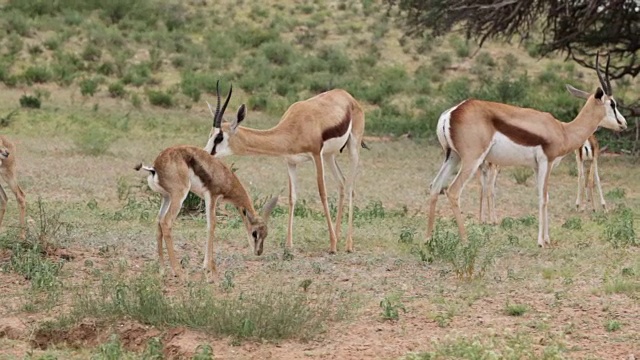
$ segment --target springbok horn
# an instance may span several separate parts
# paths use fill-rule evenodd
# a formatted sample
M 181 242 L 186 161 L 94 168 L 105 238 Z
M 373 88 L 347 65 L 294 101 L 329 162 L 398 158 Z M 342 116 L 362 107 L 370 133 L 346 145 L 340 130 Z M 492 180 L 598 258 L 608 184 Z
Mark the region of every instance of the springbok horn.
M 223 106 L 221 110 L 218 114 L 217 123 L 217 124 L 218 129 L 221 125 L 223 115 L 226 109 L 229 102 L 230 98 L 232 94 L 232 86 L 231 84 L 230 89 L 228 95 Z

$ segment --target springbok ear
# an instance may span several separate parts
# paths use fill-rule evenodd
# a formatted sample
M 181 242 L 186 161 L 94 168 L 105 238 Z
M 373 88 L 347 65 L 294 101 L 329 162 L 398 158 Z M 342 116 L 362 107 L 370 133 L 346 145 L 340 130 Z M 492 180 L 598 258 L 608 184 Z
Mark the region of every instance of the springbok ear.
M 215 119 L 215 114 L 214 110 L 211 105 L 207 100 L 206 102 L 207 104 L 211 114 L 214 119 Z
M 262 210 L 262 216 L 265 222 L 268 222 L 270 216 L 272 212 L 275 208 L 277 204 L 278 200 L 278 196 L 274 196 L 265 204 Z
M 566 88 L 569 92 L 571 94 L 576 97 L 584 99 L 588 99 L 590 95 L 589 93 L 582 90 L 576 88 L 568 84 L 565 84 Z
M 600 87 L 598 87 L 594 95 L 595 98 L 601 101 L 602 101 L 602 97 L 604 96 L 604 92 L 602 88 Z
M 230 128 L 230 132 L 233 134 L 236 132 L 239 125 L 244 119 L 246 115 L 246 107 L 243 103 L 238 110 L 236 118 L 231 124 Z

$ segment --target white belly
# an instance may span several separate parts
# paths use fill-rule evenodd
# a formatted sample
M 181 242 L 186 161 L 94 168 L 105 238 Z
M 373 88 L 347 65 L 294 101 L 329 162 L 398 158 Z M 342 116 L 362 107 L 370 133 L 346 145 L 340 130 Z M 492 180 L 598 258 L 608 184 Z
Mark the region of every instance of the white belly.
M 525 166 L 535 168 L 540 160 L 546 157 L 541 146 L 528 147 L 517 144 L 501 133 L 496 132 L 493 139 L 493 145 L 485 160 L 500 166 Z
M 351 132 L 352 126 L 349 122 L 349 126 L 345 134 L 339 137 L 329 139 L 323 142 L 323 147 L 322 145 L 321 153 L 326 154 L 338 153 L 345 145 Z
M 198 176 L 196 176 L 194 172 L 190 169 L 189 170 L 189 178 L 191 186 L 190 191 L 191 191 L 199 195 L 202 195 L 207 190 L 202 182 Z

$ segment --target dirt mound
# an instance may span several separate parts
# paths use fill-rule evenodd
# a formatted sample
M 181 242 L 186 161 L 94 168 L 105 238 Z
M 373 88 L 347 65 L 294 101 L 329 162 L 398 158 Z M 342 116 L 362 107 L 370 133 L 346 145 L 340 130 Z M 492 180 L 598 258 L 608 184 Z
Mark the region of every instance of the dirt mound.
M 35 333 L 32 340 L 31 339 L 32 346 L 45 350 L 51 345 L 63 343 L 72 348 L 91 347 L 97 345 L 100 332 L 99 324 L 92 320 L 85 320 L 69 329 L 54 329 L 47 327 L 40 327 Z
M 5 338 L 16 340 L 23 338 L 26 334 L 27 328 L 23 321 L 18 318 L 14 317 L 9 317 L 7 318 L 0 318 L 0 338 Z
M 36 331 L 31 341 L 32 346 L 44 350 L 53 345 L 64 344 L 73 348 L 95 347 L 107 340 L 111 334 L 117 334 L 124 348 L 130 351 L 141 353 L 145 349 L 150 339 L 160 336 L 163 346 L 163 353 L 166 359 L 184 359 L 191 358 L 195 353 L 198 346 L 207 340 L 205 336 L 182 327 L 169 329 L 164 332 L 152 327 L 146 326 L 132 321 L 110 325 L 90 320 L 85 320 L 67 329 L 52 329 L 44 326 Z M 22 330 L 16 330 L 20 324 L 19 320 L 8 322 L 4 318 L 0 325 L 0 336 L 4 329 L 15 336 L 22 337 L 24 333 L 24 324 Z M 4 335 L 11 338 L 9 335 Z

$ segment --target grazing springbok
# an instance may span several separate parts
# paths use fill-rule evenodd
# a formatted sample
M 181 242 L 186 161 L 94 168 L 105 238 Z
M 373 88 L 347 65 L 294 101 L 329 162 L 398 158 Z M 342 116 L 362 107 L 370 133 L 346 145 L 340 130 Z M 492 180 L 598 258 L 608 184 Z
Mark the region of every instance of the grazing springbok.
M 303 101 L 296 102 L 289 107 L 277 125 L 270 129 L 260 130 L 239 126 L 244 117 L 239 116 L 230 123 L 222 124 L 222 118 L 232 92 L 231 88 L 220 113 L 220 95 L 218 91 L 216 113 L 209 104 L 213 117 L 213 124 L 205 150 L 216 157 L 232 155 L 263 155 L 283 157 L 287 163 L 289 179 L 289 211 L 286 247 L 292 249 L 293 223 L 297 184 L 296 170 L 298 164 L 310 160 L 315 164 L 318 189 L 329 231 L 330 243 L 330 253 L 336 253 L 342 217 L 345 194 L 345 186 L 348 197 L 348 230 L 346 242 L 346 251 L 353 252 L 352 227 L 354 186 L 359 159 L 359 147 L 367 147 L 363 142 L 365 122 L 363 110 L 357 101 L 345 90 L 336 89 L 325 92 Z M 325 158 L 339 187 L 339 197 L 335 228 L 333 227 L 326 195 L 324 162 Z M 346 180 L 336 160 L 336 156 L 346 148 L 350 157 L 351 167 Z M 244 113 L 245 108 L 243 104 L 238 111 Z
M 593 211 L 596 211 L 596 206 L 594 200 L 594 180 L 598 190 L 603 211 L 607 211 L 606 203 L 602 191 L 598 170 L 598 161 L 600 154 L 600 148 L 595 135 L 591 135 L 585 142 L 582 147 L 576 150 L 576 160 L 578 172 L 578 187 L 576 203 L 576 209 L 580 211 L 584 210 L 582 193 L 584 192 L 587 202 L 591 202 Z M 585 175 L 585 161 L 591 161 L 591 163 Z
M 539 200 L 539 222 L 538 245 L 542 247 L 550 243 L 548 228 L 548 198 L 549 178 L 552 167 L 565 155 L 581 147 L 599 126 L 619 131 L 627 128 L 626 121 L 617 108 L 608 76 L 609 59 L 604 77 L 599 68 L 599 55 L 596 55 L 596 71 L 601 85 L 593 95 L 568 85 L 567 90 L 574 96 L 586 99 L 586 102 L 574 120 L 568 123 L 560 122 L 550 114 L 532 109 L 513 106 L 505 104 L 472 99 L 466 100 L 442 113 L 437 124 L 437 136 L 445 154 L 445 159 L 438 173 L 431 184 L 430 193 L 427 237 L 430 238 L 434 226 L 437 197 L 446 182 L 460 163 L 460 169 L 446 192 L 458 225 L 459 232 L 462 239 L 466 239 L 466 233 L 459 205 L 459 199 L 464 186 L 484 161 L 500 166 L 528 166 L 536 169 Z
M 25 222 L 26 210 L 26 202 L 24 193 L 17 181 L 17 176 L 15 166 L 15 145 L 5 137 L 0 135 L 0 175 L 7 183 L 14 194 L 18 203 L 20 213 L 19 218 L 21 228 L 20 233 L 20 239 L 26 239 L 26 226 Z M 0 185 L 0 226 L 3 220 L 6 209 L 8 199 L 4 189 Z
M 595 135 L 591 135 L 580 148 L 575 151 L 578 174 L 578 191 L 576 203 L 576 208 L 580 211 L 584 210 L 583 197 L 583 192 L 587 202 L 591 202 L 594 211 L 596 211 L 593 195 L 594 187 L 594 179 L 600 196 L 600 202 L 602 207 L 605 212 L 607 211 L 606 203 L 604 199 L 600 183 L 597 163 L 600 153 L 600 149 Z M 488 223 L 496 224 L 498 221 L 495 212 L 495 190 L 497 177 L 499 170 L 498 166 L 484 161 L 480 168 L 481 193 L 480 198 L 480 209 L 479 218 L 482 223 Z M 592 161 L 585 175 L 584 162 Z
M 176 218 L 184 200 L 190 191 L 205 200 L 208 232 L 208 240 L 206 244 L 203 268 L 211 272 L 216 272 L 215 259 L 213 245 L 216 220 L 215 214 L 216 204 L 219 199 L 233 204 L 240 212 L 249 235 L 253 240 L 253 247 L 255 255 L 262 255 L 264 242 L 268 233 L 267 224 L 269 216 L 277 202 L 277 197 L 272 198 L 264 207 L 261 216 L 256 212 L 247 191 L 237 177 L 227 166 L 204 150 L 200 148 L 191 146 L 174 146 L 164 150 L 157 156 L 152 167 L 139 164 L 134 168 L 138 170 L 143 169 L 149 171 L 148 182 L 150 188 L 162 195 L 162 202 L 157 221 L 157 249 L 160 265 L 163 266 L 163 240 L 166 244 L 170 263 L 174 276 L 178 276 L 181 272 L 174 253 L 173 242 L 171 231 L 173 223 Z

